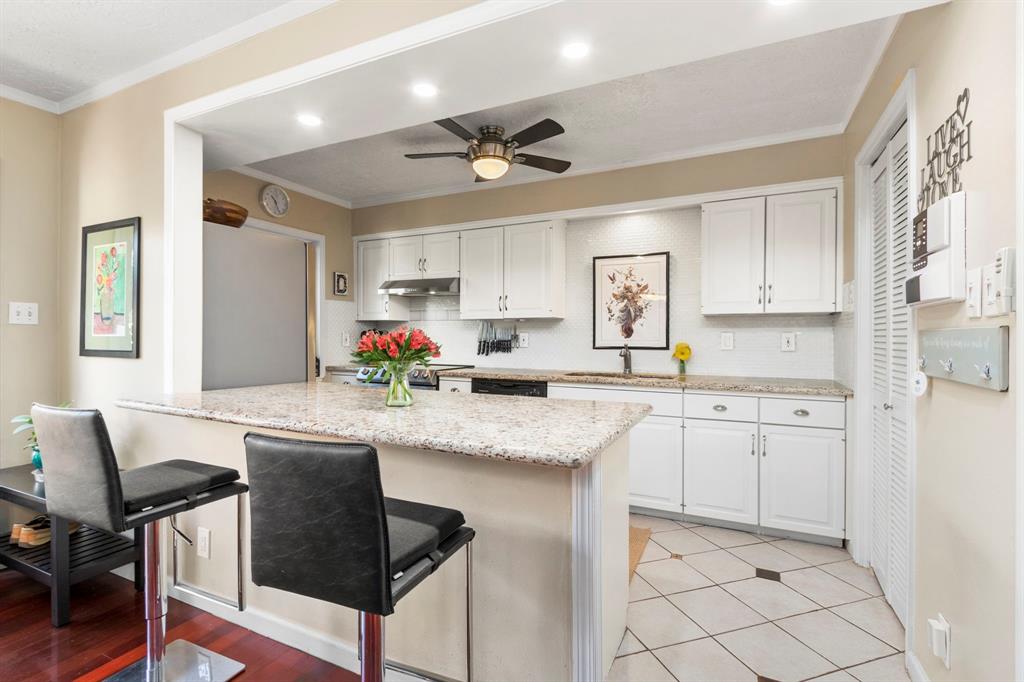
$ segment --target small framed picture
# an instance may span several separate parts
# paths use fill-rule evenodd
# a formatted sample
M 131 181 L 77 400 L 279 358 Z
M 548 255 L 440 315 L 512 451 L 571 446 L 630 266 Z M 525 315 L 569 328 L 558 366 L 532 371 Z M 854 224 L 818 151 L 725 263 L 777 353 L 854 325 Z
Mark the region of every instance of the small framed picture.
M 594 296 L 594 328 L 593 349 L 619 349 L 626 343 L 633 349 L 667 349 L 669 345 L 669 252 L 660 252 L 651 254 L 599 257 L 593 258 Z
M 139 292 L 140 280 L 139 237 L 141 218 L 135 217 L 84 227 L 82 233 L 80 319 L 80 355 L 129 358 L 139 358 Z
M 333 294 L 339 296 L 348 294 L 348 277 L 347 273 L 333 272 Z

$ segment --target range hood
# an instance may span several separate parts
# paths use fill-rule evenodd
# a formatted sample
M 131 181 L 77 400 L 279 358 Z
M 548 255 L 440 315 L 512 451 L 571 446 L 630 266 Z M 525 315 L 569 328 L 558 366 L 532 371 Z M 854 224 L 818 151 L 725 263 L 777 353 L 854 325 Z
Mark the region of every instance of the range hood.
M 389 280 L 380 285 L 377 293 L 402 296 L 426 296 L 459 295 L 459 277 L 447 277 L 445 278 L 412 279 Z

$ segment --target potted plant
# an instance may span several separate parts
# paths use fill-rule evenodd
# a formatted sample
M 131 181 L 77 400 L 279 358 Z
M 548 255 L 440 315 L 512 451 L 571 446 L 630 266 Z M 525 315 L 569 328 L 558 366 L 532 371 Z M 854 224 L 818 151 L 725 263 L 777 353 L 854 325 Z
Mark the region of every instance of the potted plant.
M 386 406 L 407 406 L 413 403 L 412 391 L 409 386 L 408 377 L 409 370 L 416 364 L 428 365 L 431 358 L 440 358 L 440 347 L 420 329 L 409 329 L 404 326 L 388 333 L 368 332 L 361 337 L 353 356 L 358 362 L 371 366 L 384 368 L 389 378 L 389 384 L 385 402 Z
M 11 435 L 17 435 L 23 433 L 27 433 L 27 441 L 23 449 L 31 449 L 32 453 L 31 461 L 34 468 L 33 475 L 37 481 L 42 482 L 43 480 L 42 462 L 33 421 L 31 415 L 20 415 L 12 418 L 11 423 L 18 424 Z

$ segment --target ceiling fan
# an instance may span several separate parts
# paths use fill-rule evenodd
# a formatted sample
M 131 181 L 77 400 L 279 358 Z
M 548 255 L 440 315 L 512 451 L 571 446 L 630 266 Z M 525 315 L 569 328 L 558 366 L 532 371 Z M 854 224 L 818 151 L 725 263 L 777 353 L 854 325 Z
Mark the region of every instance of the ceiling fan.
M 444 158 L 449 157 L 463 159 L 470 162 L 476 174 L 476 182 L 484 182 L 502 177 L 513 164 L 520 164 L 556 173 L 562 173 L 570 167 L 571 162 L 548 157 L 518 153 L 519 149 L 564 133 L 564 128 L 552 119 L 545 119 L 505 139 L 504 127 L 493 125 L 481 126 L 479 135 L 475 135 L 450 118 L 434 121 L 438 125 L 469 143 L 466 152 L 448 152 L 405 154 L 406 158 L 415 159 Z

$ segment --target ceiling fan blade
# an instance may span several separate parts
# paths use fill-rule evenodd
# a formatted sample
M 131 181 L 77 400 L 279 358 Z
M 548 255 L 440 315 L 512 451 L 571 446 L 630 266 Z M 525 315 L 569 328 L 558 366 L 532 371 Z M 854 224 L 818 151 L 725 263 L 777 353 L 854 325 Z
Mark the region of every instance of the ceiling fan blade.
M 492 179 L 482 177 L 482 176 L 477 175 L 475 181 L 475 182 L 479 183 L 480 182 L 486 182 L 491 180 Z
M 423 153 L 405 154 L 405 158 L 414 159 L 441 158 L 451 157 L 460 158 L 466 158 L 466 152 L 444 152 L 442 153 Z
M 435 123 L 455 135 L 467 141 L 471 141 L 477 139 L 477 136 L 463 127 L 451 118 L 447 118 L 435 121 Z
M 571 166 L 571 162 L 548 157 L 525 154 L 517 154 L 514 161 L 523 165 L 537 168 L 551 172 L 558 173 L 563 173 Z
M 565 131 L 563 127 L 552 119 L 545 119 L 529 127 L 510 137 L 509 140 L 514 140 L 520 148 L 527 146 L 564 133 Z

